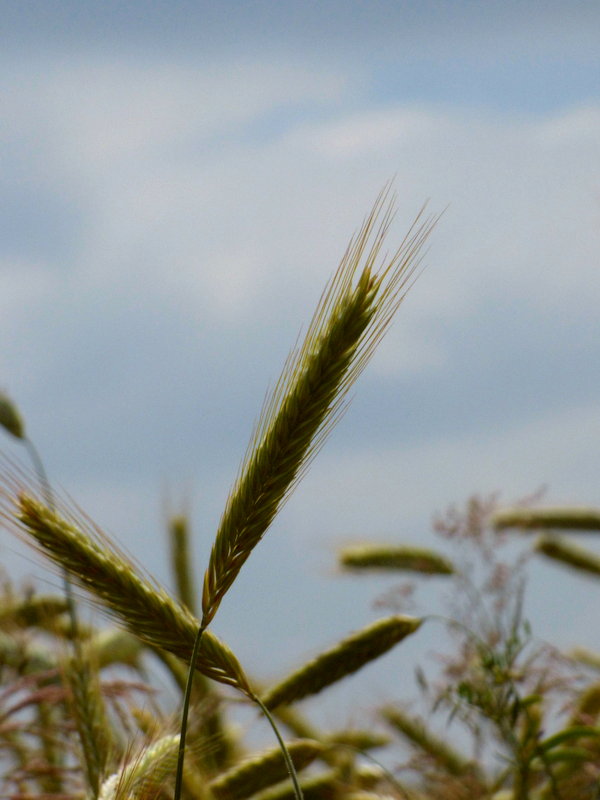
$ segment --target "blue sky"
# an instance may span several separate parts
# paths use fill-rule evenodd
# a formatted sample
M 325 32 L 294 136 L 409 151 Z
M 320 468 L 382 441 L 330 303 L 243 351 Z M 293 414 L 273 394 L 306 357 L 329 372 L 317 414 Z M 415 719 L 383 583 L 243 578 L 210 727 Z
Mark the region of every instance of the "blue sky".
M 57 3 L 46 0 L 4 8 L 1 64 L 0 383 L 18 402 L 53 478 L 160 579 L 169 581 L 161 536 L 166 505 L 185 499 L 193 510 L 199 573 L 267 386 L 273 383 L 298 332 L 308 322 L 323 286 L 383 184 L 394 175 L 399 209 L 389 240 L 395 246 L 426 199 L 433 213 L 448 207 L 432 238 L 425 268 L 371 366 L 360 379 L 351 408 L 243 572 L 214 627 L 257 673 L 274 675 L 375 617 L 370 604 L 383 582 L 353 582 L 333 576 L 336 545 L 362 538 L 432 544 L 431 515 L 475 492 L 501 491 L 508 502 L 547 484 L 546 502 L 598 505 L 599 446 L 600 160 L 600 9 L 596 3 L 511 2 Z M 534 629 L 550 639 L 559 627 L 567 645 L 585 633 L 572 622 L 574 608 L 596 608 L 589 583 L 569 608 L 561 608 L 549 586 L 560 576 L 573 598 L 578 582 L 549 567 L 538 568 L 529 591 Z M 44 571 L 25 560 L 20 545 L 2 536 L 2 558 L 24 573 Z M 379 674 L 387 679 L 400 662 L 387 659 Z

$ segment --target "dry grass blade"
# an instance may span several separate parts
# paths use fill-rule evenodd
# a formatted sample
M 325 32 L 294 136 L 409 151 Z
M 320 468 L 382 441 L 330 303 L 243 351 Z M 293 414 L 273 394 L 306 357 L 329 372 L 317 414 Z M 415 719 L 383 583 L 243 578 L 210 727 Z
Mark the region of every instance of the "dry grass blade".
M 243 800 L 259 791 L 278 783 L 286 778 L 288 773 L 286 764 L 280 749 L 275 748 L 238 764 L 234 768 L 219 776 L 210 783 L 210 788 L 215 797 L 219 800 Z M 321 754 L 323 747 L 316 741 L 303 739 L 291 742 L 287 745 L 290 756 L 296 770 L 300 771 L 311 763 Z
M 493 524 L 496 529 L 502 529 L 512 527 L 526 529 L 554 529 L 584 531 L 600 531 L 600 510 L 592 508 L 582 508 L 558 507 L 554 508 L 537 509 L 521 508 L 507 509 L 500 511 L 494 515 Z
M 400 641 L 416 631 L 421 625 L 420 619 L 397 615 L 379 620 L 345 639 L 333 648 L 320 654 L 267 692 L 262 699 L 267 708 L 273 709 L 282 704 L 292 703 L 307 696 L 316 694 L 326 687 L 353 673 L 385 653 Z
M 538 553 L 540 553 L 553 560 L 561 562 L 578 570 L 595 575 L 600 575 L 600 559 L 597 555 L 582 548 L 566 542 L 562 538 L 550 536 L 542 536 L 536 541 L 534 549 Z
M 18 496 L 16 508 L 11 511 L 5 508 L 1 512 L 7 521 L 29 539 L 33 537 L 39 549 L 70 574 L 74 581 L 97 597 L 108 611 L 128 627 L 134 634 L 152 647 L 169 651 L 189 663 L 199 622 L 194 616 L 170 597 L 166 592 L 139 575 L 133 565 L 96 533 L 91 535 L 85 532 L 82 525 L 75 525 L 22 491 Z M 251 698 L 253 693 L 239 663 L 231 651 L 213 635 L 207 631 L 203 637 L 196 668 L 208 677 L 240 689 Z
M 355 545 L 343 548 L 340 553 L 339 560 L 342 567 L 353 570 L 377 569 L 410 571 L 427 574 L 450 575 L 454 573 L 454 567 L 450 561 L 432 550 L 400 546 Z
M 351 242 L 336 273 L 325 290 L 302 345 L 290 355 L 272 394 L 266 401 L 220 523 L 204 580 L 202 603 L 204 627 L 211 621 L 222 599 L 246 560 L 269 526 L 280 507 L 300 478 L 341 413 L 348 390 L 366 365 L 406 293 L 408 284 L 419 262 L 421 250 L 436 220 L 416 221 L 398 251 L 386 260 L 380 255 L 393 214 L 388 189 L 381 194 L 358 234 Z

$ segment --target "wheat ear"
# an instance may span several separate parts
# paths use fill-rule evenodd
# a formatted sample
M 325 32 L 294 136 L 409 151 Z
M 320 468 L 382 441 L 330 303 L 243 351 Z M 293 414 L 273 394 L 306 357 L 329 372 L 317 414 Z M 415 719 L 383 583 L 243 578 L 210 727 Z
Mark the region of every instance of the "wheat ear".
M 178 598 L 192 613 L 196 614 L 196 603 L 194 585 L 192 578 L 192 561 L 189 548 L 189 528 L 187 518 L 180 515 L 172 518 L 169 525 L 169 535 L 171 550 L 172 571 L 175 578 Z
M 562 537 L 546 536 L 540 536 L 536 542 L 534 547 L 535 551 L 544 555 L 547 557 L 565 564 L 581 571 L 596 575 L 600 575 L 600 558 L 594 553 L 565 541 Z
M 34 595 L 23 599 L 14 599 L 10 596 L 2 599 L 2 606 L 0 610 L 0 627 L 5 630 L 15 626 L 26 628 L 31 627 L 39 627 L 54 632 L 57 617 L 65 613 L 68 609 L 66 599 L 59 597 Z
M 582 647 L 575 647 L 566 655 L 570 658 L 595 670 L 600 672 L 600 653 L 594 652 Z
M 143 646 L 138 637 L 132 635 L 127 631 L 116 627 L 96 632 L 89 640 L 89 647 L 92 657 L 100 669 L 113 664 L 124 664 L 136 669 L 140 669 L 140 660 L 143 650 Z
M 600 510 L 592 508 L 582 508 L 559 507 L 540 509 L 518 508 L 507 509 L 497 512 L 494 516 L 492 521 L 495 528 L 500 529 L 512 527 L 524 529 L 555 529 L 585 531 L 600 531 Z
M 378 621 L 353 634 L 304 665 L 266 693 L 261 699 L 268 709 L 273 709 L 282 704 L 292 703 L 307 696 L 316 694 L 326 687 L 355 672 L 389 650 L 400 641 L 416 631 L 422 623 L 420 619 L 396 615 Z
M 344 795 L 340 791 L 342 784 L 337 770 L 330 770 L 324 773 L 304 778 L 300 783 L 304 800 L 337 800 Z M 295 796 L 292 788 L 285 784 L 280 783 L 257 794 L 252 800 L 294 800 Z
M 398 708 L 390 708 L 381 710 L 382 715 L 389 725 L 424 752 L 431 756 L 451 774 L 459 776 L 473 770 L 473 764 L 431 733 L 420 719 L 410 716 Z
M 99 672 L 88 648 L 82 649 L 77 655 L 68 659 L 65 669 L 65 675 L 71 691 L 73 714 L 81 742 L 89 787 L 93 798 L 97 798 L 102 778 L 107 765 L 111 749 L 111 731 L 101 691 Z
M 576 708 L 571 716 L 570 725 L 589 725 L 596 724 L 600 713 L 600 683 L 595 683 L 582 690 L 577 698 Z
M 218 800 L 242 800 L 285 779 L 288 774 L 288 769 L 280 748 L 275 748 L 242 762 L 213 780 L 210 784 L 211 790 Z M 317 741 L 303 739 L 290 742 L 287 747 L 296 771 L 300 771 L 314 761 L 321 753 L 323 748 Z
M 100 789 L 99 800 L 150 800 L 159 796 L 162 788 L 172 771 L 175 764 L 179 740 L 179 735 L 166 735 L 146 747 L 134 758 L 120 770 L 104 780 Z
M 325 739 L 325 743 L 333 747 L 340 746 L 362 751 L 367 751 L 388 746 L 390 743 L 390 737 L 379 732 L 362 729 L 352 729 L 330 732 Z
M 417 572 L 425 574 L 450 575 L 454 573 L 454 567 L 450 561 L 432 550 L 402 546 L 380 546 L 368 544 L 344 547 L 339 554 L 339 560 L 342 567 L 353 570 L 377 569 L 392 570 L 403 570 Z
M 16 405 L 8 396 L 5 392 L 0 391 L 0 426 L 16 438 L 22 440 L 25 438 L 25 426 L 21 415 Z
M 109 612 L 127 626 L 134 634 L 151 647 L 169 651 L 189 663 L 199 623 L 193 615 L 169 596 L 166 592 L 139 575 L 133 565 L 108 544 L 108 540 L 84 532 L 83 525 L 75 525 L 27 494 L 19 492 L 16 509 L 11 512 L 4 508 L 2 514 L 9 522 L 16 523 L 20 531 L 34 538 L 39 549 L 58 565 L 66 569 L 75 582 L 95 595 Z M 195 667 L 202 673 L 216 681 L 236 687 L 250 697 L 254 695 L 238 661 L 226 645 L 209 632 L 205 632 Z
M 419 254 L 435 220 L 416 221 L 398 251 L 376 272 L 381 250 L 394 212 L 387 189 L 380 196 L 358 234 L 351 242 L 336 273 L 325 290 L 302 345 L 291 353 L 272 394 L 267 398 L 220 522 L 204 579 L 202 600 L 203 628 L 210 623 L 226 593 L 253 549 L 261 539 L 281 506 L 299 480 L 343 410 L 347 392 L 367 363 L 405 295 L 409 281 L 419 261 Z

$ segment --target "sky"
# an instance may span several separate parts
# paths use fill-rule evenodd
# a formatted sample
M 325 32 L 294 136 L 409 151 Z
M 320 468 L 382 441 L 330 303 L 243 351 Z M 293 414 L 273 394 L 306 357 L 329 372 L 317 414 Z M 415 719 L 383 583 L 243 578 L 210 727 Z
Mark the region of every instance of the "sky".
M 164 529 L 168 510 L 189 509 L 195 533 L 194 559 L 200 579 L 225 501 L 263 401 L 352 236 L 386 181 L 393 180 L 398 209 L 388 240 L 394 250 L 425 201 L 430 213 L 444 212 L 431 238 L 422 273 L 397 314 L 397 320 L 353 392 L 351 406 L 223 603 L 214 627 L 255 675 L 271 679 L 378 616 L 372 601 L 397 579 L 339 577 L 335 549 L 354 540 L 395 541 L 444 548 L 431 534 L 433 515 L 476 494 L 498 493 L 506 504 L 544 487 L 546 504 L 599 505 L 600 283 L 600 8 L 596 2 L 228 2 L 40 2 L 4 7 L 0 61 L 0 386 L 17 401 L 54 484 L 66 492 L 158 579 L 170 585 Z M 600 633 L 590 634 L 585 619 L 597 606 L 597 586 L 552 566 L 535 564 L 526 603 L 536 633 L 567 647 L 583 639 L 600 648 Z M 349 698 L 359 697 L 366 707 L 406 687 L 414 659 L 427 658 L 436 637 L 426 633 L 339 690 L 320 710 L 339 725 Z M 11 571 L 58 585 L 37 558 L 3 532 L 0 556 Z M 5 436 L 0 448 L 18 456 L 20 448 Z M 441 589 L 433 579 L 424 598 L 437 598 Z

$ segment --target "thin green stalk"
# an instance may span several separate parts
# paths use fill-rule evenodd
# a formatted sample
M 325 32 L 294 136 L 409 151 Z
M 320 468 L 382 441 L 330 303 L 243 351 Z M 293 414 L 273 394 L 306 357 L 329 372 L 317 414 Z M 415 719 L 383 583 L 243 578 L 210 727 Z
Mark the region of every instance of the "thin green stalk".
M 193 577 L 193 568 L 189 542 L 189 525 L 187 515 L 181 513 L 171 517 L 168 527 L 171 561 L 171 568 L 178 598 L 195 616 L 196 610 L 195 588 Z M 193 687 L 189 685 L 190 675 L 189 671 L 181 691 L 189 695 L 186 702 L 184 697 L 184 717 L 187 717 L 187 710 L 193 688 L 202 698 L 210 697 L 212 690 L 203 675 L 197 673 L 193 674 Z M 223 735 L 223 724 L 219 710 L 215 707 L 201 725 L 201 734 L 207 736 Z M 204 757 L 216 765 L 220 763 L 226 753 L 226 748 L 217 752 L 213 750 Z M 186 735 L 186 724 L 182 719 L 182 725 L 180 743 L 180 758 L 185 745 Z
M 267 719 L 276 737 L 282 752 L 293 786 L 296 800 L 303 800 L 303 794 L 300 786 L 295 768 L 288 750 L 282 737 L 269 711 L 260 698 L 255 697 L 254 701 L 260 708 L 262 712 Z
M 196 662 L 200 651 L 200 645 L 205 629 L 201 625 L 197 633 L 192 653 L 182 708 L 182 713 L 174 795 L 174 800 L 180 800 L 183 786 L 183 776 L 188 718 L 194 674 L 193 666 Z M 303 800 L 302 792 L 298 781 L 297 774 L 287 747 L 268 709 L 255 694 L 251 699 L 258 705 L 265 716 L 274 732 L 280 747 L 293 784 L 296 800 Z
M 193 647 L 187 679 L 183 702 L 179 744 L 177 760 L 175 789 L 174 790 L 174 800 L 180 800 L 183 783 L 183 775 L 187 729 L 190 702 L 194 679 L 195 671 L 194 666 L 197 662 L 200 650 L 202 636 L 204 632 L 204 628 L 200 626 L 196 635 Z

